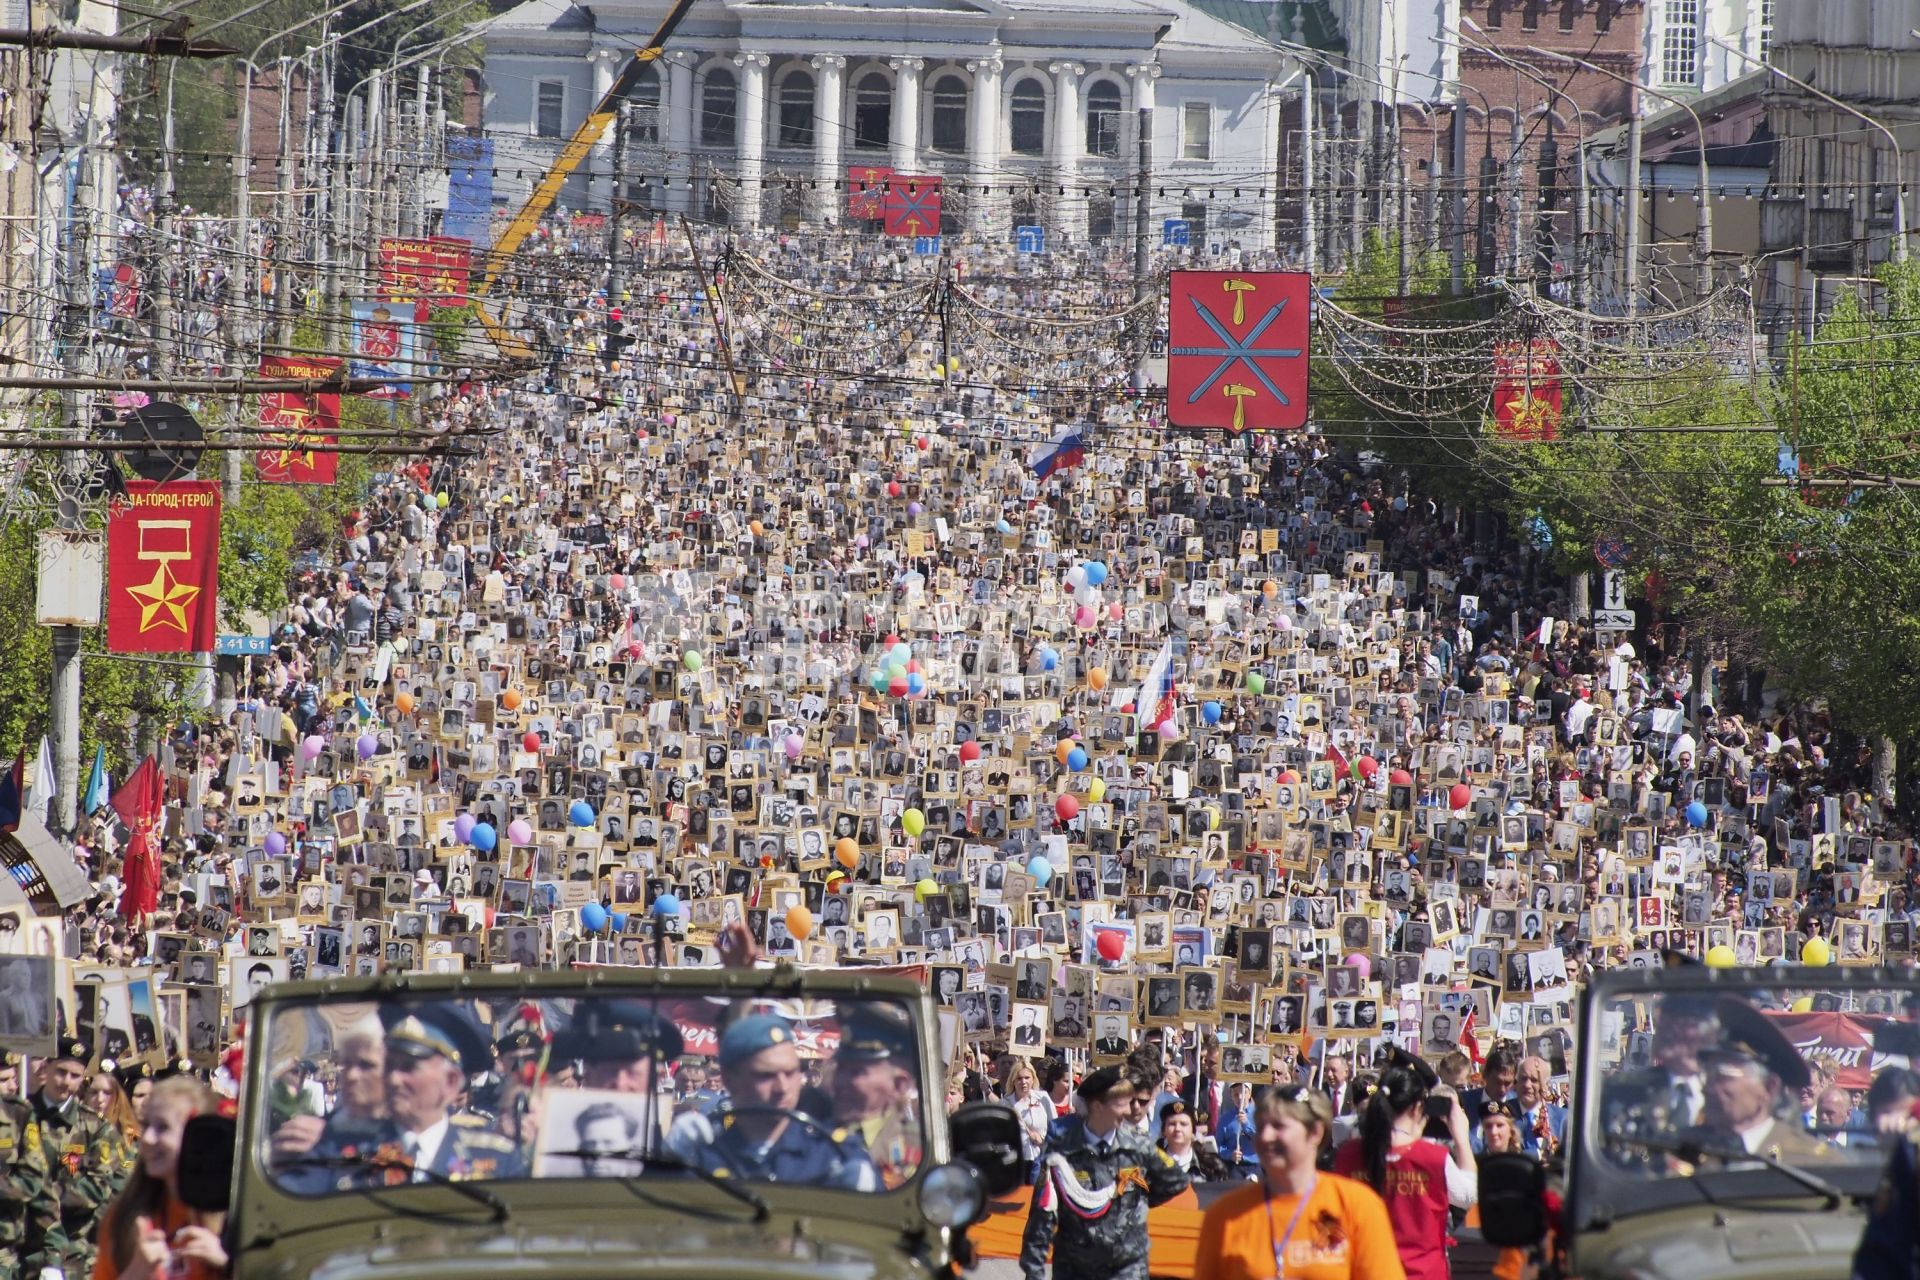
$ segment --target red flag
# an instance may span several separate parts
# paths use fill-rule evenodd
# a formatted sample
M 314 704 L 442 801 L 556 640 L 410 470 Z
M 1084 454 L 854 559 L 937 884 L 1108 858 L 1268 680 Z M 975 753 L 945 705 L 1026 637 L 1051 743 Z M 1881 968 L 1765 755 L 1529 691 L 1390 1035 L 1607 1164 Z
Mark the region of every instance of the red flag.
M 160 869 L 152 841 L 164 806 L 164 789 L 155 758 L 149 754 L 114 793 L 110 801 L 112 808 L 131 834 L 123 865 L 123 892 L 118 906 L 119 914 L 130 921 L 137 921 L 156 910 L 160 885 Z
M 1174 271 L 1170 277 L 1167 395 L 1169 421 L 1175 426 L 1243 430 L 1292 430 L 1305 426 L 1308 409 L 1310 276 L 1296 272 Z
M 1522 442 L 1555 440 L 1563 406 L 1557 343 L 1549 338 L 1536 338 L 1531 343 L 1501 342 L 1495 347 L 1492 407 L 1496 430 L 1503 439 Z
M 1343 781 L 1348 779 L 1351 775 L 1349 763 L 1337 746 L 1329 744 L 1326 755 L 1322 758 L 1334 762 L 1336 781 Z
M 1463 1019 L 1459 1036 L 1459 1046 L 1469 1056 L 1477 1067 L 1483 1063 L 1483 1055 L 1473 1034 L 1476 1011 L 1474 1007 L 1468 1005 Z
M 882 218 L 885 213 L 887 183 L 895 171 L 889 166 L 850 166 L 847 171 L 848 215 L 849 219 L 868 220 Z
M 256 453 L 256 467 L 260 481 L 278 484 L 333 484 L 337 478 L 338 454 L 315 446 L 336 443 L 340 414 L 340 395 L 337 391 L 316 393 L 282 392 L 263 394 L 260 400 L 260 426 L 272 432 L 265 440 L 269 446 Z M 341 361 L 335 358 L 271 356 L 262 356 L 258 370 L 261 377 L 279 379 L 316 379 L 332 377 L 340 369 Z
M 109 602 L 108 607 L 108 648 L 114 652 L 209 652 L 215 648 L 221 501 L 217 481 L 156 482 L 131 480 L 127 482 L 128 502 L 115 508 L 108 523 Z
M 887 181 L 884 230 L 887 235 L 912 237 L 940 235 L 942 204 L 942 178 L 935 176 L 896 174 L 890 176 Z

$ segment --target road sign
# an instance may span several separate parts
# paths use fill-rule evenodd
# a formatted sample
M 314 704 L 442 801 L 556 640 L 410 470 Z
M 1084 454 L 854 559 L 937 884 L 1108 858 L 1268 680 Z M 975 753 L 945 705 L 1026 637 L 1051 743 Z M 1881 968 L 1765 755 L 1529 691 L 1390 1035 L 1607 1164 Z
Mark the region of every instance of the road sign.
M 1190 243 L 1190 225 L 1187 219 L 1170 218 L 1163 220 L 1163 247 L 1187 247 Z
M 1609 569 L 1617 569 L 1627 563 L 1630 555 L 1630 547 L 1621 539 L 1614 536 L 1604 536 L 1596 541 L 1594 549 L 1596 560 L 1603 566 Z
M 218 635 L 216 639 L 215 653 L 219 656 L 265 656 L 271 652 L 271 638 L 264 636 L 228 635 Z
M 1015 228 L 1017 252 L 1021 254 L 1043 254 L 1045 250 L 1045 234 L 1044 227 L 1039 225 L 1020 225 Z
M 1611 569 L 1602 574 L 1602 610 L 1609 612 L 1627 610 L 1626 594 L 1624 577 L 1619 571 Z
M 1600 609 L 1593 612 L 1593 625 L 1597 631 L 1632 631 L 1636 624 L 1635 615 L 1631 609 Z
M 916 236 L 913 240 L 913 255 L 918 256 L 938 256 L 942 250 L 941 242 L 942 238 L 937 236 Z
M 1224 428 L 1232 431 L 1297 429 L 1307 422 L 1308 275 L 1289 272 L 1174 271 L 1170 276 L 1169 351 L 1167 390 L 1169 419 L 1175 426 Z

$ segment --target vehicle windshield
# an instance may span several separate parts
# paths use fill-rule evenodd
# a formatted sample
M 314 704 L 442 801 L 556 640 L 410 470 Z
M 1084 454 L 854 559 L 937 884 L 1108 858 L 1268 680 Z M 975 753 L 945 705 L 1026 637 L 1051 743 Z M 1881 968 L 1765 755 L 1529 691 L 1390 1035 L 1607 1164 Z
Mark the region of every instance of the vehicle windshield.
M 1600 1160 L 1617 1172 L 1653 1180 L 1721 1169 L 1750 1170 L 1781 1163 L 1814 1175 L 1885 1162 L 1888 1132 L 1902 1128 L 1920 1094 L 1920 1078 L 1912 1065 L 1920 1050 L 1920 993 L 1891 988 L 1836 986 L 1830 989 L 1765 989 L 1624 993 L 1608 998 L 1596 1012 L 1597 1148 Z
M 295 1194 L 321 1194 L 423 1182 L 564 1178 L 725 1178 L 731 1183 L 794 1183 L 858 1191 L 891 1190 L 915 1175 L 924 1151 L 918 1028 L 905 1002 L 865 997 L 831 999 L 689 994 L 592 993 L 545 999 L 405 993 L 373 1000 L 316 999 L 274 1004 L 267 1028 L 273 1087 L 257 1100 L 262 1163 L 274 1184 Z

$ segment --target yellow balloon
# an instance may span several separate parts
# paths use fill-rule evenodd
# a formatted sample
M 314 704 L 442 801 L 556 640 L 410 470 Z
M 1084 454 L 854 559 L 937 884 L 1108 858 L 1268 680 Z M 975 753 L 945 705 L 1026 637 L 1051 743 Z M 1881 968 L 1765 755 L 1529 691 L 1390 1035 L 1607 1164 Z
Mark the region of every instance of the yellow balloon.
M 1819 937 L 1812 937 L 1807 940 L 1803 946 L 1801 954 L 1802 963 L 1812 967 L 1823 967 L 1829 965 L 1832 959 L 1832 947 L 1826 939 Z
M 1106 789 L 1105 781 L 1097 776 L 1090 780 L 1088 795 L 1090 803 L 1099 803 L 1103 799 Z
M 909 836 L 918 837 L 925 831 L 926 819 L 924 814 L 918 807 L 906 809 L 901 816 L 902 826 Z
M 1732 947 L 1724 944 L 1720 944 L 1708 949 L 1704 958 L 1706 966 L 1712 968 L 1731 968 L 1736 966 L 1736 956 Z
M 1217 808 L 1210 806 L 1207 808 L 1208 824 L 1208 828 L 1210 831 L 1219 829 L 1221 823 L 1221 816 L 1220 812 Z
M 924 903 L 929 896 L 936 894 L 939 890 L 938 883 L 931 878 L 923 878 L 917 882 L 915 889 L 916 902 Z
M 1813 1008 L 1813 996 L 1803 996 L 1794 1000 L 1790 1007 L 1792 1012 L 1799 1013 L 1811 1012 Z

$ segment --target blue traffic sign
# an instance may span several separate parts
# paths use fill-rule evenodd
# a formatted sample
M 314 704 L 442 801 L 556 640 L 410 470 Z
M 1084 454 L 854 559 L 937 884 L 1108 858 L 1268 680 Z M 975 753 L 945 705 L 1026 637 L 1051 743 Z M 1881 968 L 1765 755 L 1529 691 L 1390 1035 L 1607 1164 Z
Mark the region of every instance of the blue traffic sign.
M 913 240 L 913 255 L 918 256 L 937 256 L 942 252 L 941 236 L 916 236 Z
M 1190 224 L 1188 220 L 1179 218 L 1168 218 L 1163 221 L 1163 247 L 1187 247 L 1190 243 Z
M 229 635 L 217 635 L 215 653 L 221 656 L 265 656 L 271 652 L 271 638 L 264 636 Z
M 1039 225 L 1020 225 L 1015 227 L 1017 252 L 1021 254 L 1043 254 L 1045 250 L 1045 234 L 1044 227 Z

